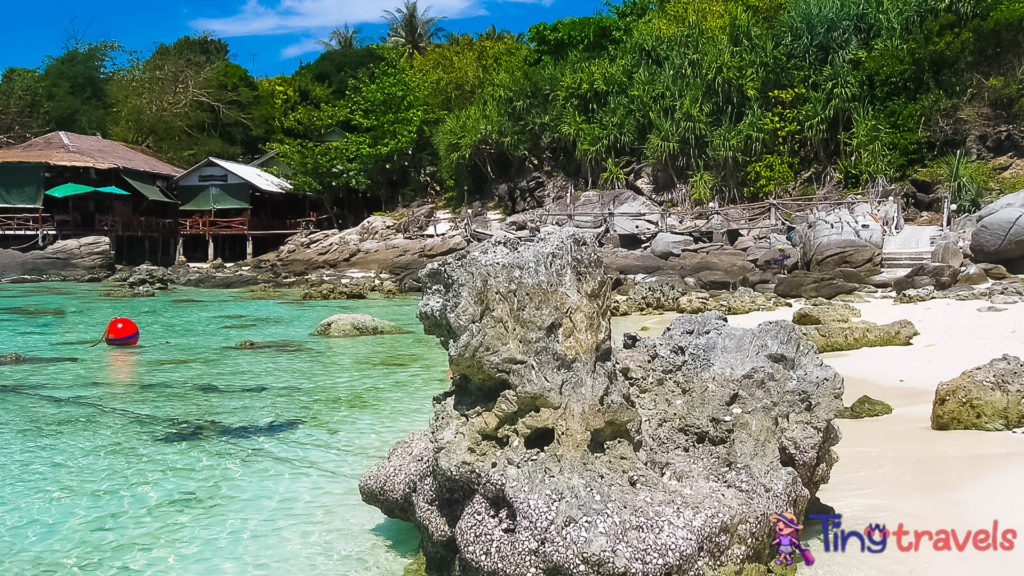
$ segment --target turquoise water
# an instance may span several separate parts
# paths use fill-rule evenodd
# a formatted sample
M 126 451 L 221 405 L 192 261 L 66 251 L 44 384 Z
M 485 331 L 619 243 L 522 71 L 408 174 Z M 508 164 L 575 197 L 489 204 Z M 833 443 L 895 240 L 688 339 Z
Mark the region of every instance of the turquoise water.
M 0 367 L 0 574 L 7 576 L 58 574 L 228 575 L 232 574 L 367 575 L 400 574 L 416 553 L 417 537 L 410 525 L 388 519 L 359 500 L 358 477 L 387 452 L 393 442 L 428 424 L 432 396 L 446 387 L 446 358 L 435 338 L 424 335 L 415 315 L 416 300 L 317 302 L 255 300 L 241 292 L 180 289 L 143 299 L 113 300 L 100 297 L 100 285 L 0 285 L 0 353 L 17 352 L 31 358 L 78 360 Z M 308 335 L 321 319 L 338 312 L 365 313 L 400 323 L 413 334 L 347 339 L 319 339 Z M 142 339 L 138 348 L 89 347 L 113 315 L 129 316 L 141 326 Z M 268 349 L 239 350 L 231 347 L 243 339 L 276 343 Z

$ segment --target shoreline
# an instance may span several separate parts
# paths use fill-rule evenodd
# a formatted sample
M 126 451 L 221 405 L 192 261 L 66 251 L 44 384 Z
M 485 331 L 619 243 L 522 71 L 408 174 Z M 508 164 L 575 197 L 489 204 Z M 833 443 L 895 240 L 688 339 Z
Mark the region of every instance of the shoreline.
M 837 370 L 845 379 L 844 405 L 848 405 L 864 394 L 891 404 L 894 413 L 877 418 L 837 421 L 844 437 L 835 448 L 840 459 L 817 495 L 844 517 L 844 529 L 861 530 L 869 524 L 882 523 L 894 532 L 901 522 L 906 530 L 958 530 L 991 529 L 993 520 L 1024 535 L 1024 501 L 1015 496 L 1024 472 L 1024 436 L 1008 432 L 936 431 L 930 429 L 931 404 L 937 384 L 1005 353 L 1024 357 L 1024 332 L 1016 329 L 1024 324 L 1024 306 L 1011 305 L 1002 313 L 978 313 L 984 301 L 933 300 L 917 304 L 897 304 L 885 298 L 854 304 L 862 313 L 862 320 L 884 323 L 906 318 L 912 321 L 920 332 L 909 347 L 895 346 L 822 354 L 823 361 Z M 1019 565 L 1020 539 L 1012 552 L 983 553 L 969 547 L 963 552 L 937 552 L 923 542 L 919 552 L 899 552 L 891 539 L 884 554 L 824 552 L 817 527 L 807 526 L 803 535 L 818 562 L 812 567 L 801 566 L 799 573 L 818 576 L 874 575 L 887 576 L 1009 573 Z M 658 335 L 675 315 L 624 317 L 612 325 L 617 343 L 623 333 L 647 325 L 651 330 L 638 333 L 643 337 Z M 790 319 L 796 307 L 727 317 L 732 325 L 749 328 L 768 320 Z

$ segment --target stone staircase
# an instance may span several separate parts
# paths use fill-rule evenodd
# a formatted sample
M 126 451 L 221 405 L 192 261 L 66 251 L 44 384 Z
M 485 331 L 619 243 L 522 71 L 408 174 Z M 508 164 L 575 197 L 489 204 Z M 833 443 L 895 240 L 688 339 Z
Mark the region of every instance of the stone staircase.
M 882 254 L 882 274 L 888 276 L 901 276 L 907 273 L 913 266 L 922 263 L 930 262 L 933 250 L 942 232 L 940 226 L 918 226 L 908 225 L 895 236 L 888 236 L 884 239 Z

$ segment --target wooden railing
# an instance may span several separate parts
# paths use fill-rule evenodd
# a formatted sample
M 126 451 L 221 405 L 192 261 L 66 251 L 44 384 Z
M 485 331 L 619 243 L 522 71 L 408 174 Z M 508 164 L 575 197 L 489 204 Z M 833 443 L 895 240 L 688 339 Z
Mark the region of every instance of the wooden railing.
M 0 214 L 0 230 L 5 231 L 34 231 L 50 229 L 54 229 L 54 221 L 52 216 L 48 214 L 38 214 Z
M 192 217 L 178 220 L 178 230 L 180 234 L 195 234 L 200 235 L 211 234 L 215 235 L 226 234 L 241 234 L 263 232 L 278 232 L 308 230 L 314 230 L 318 228 L 316 221 L 311 218 L 288 220 L 271 220 L 255 218 L 226 218 Z
M 178 230 L 180 234 L 244 234 L 248 232 L 249 228 L 249 222 L 248 218 L 224 218 L 194 217 L 192 218 L 184 218 L 178 220 Z
M 150 233 L 173 232 L 175 225 L 175 221 L 171 219 L 156 218 L 150 217 L 117 217 L 101 215 L 96 215 L 96 222 L 95 229 L 101 231 L 119 233 Z

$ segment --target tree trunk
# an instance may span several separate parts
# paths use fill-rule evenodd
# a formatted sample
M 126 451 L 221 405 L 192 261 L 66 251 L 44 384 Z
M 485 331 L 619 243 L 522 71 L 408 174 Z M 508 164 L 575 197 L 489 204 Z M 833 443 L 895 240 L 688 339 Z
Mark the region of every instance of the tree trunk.
M 339 229 L 337 218 L 332 206 L 329 196 L 323 195 L 321 199 L 325 209 L 331 217 L 332 224 L 335 229 Z

